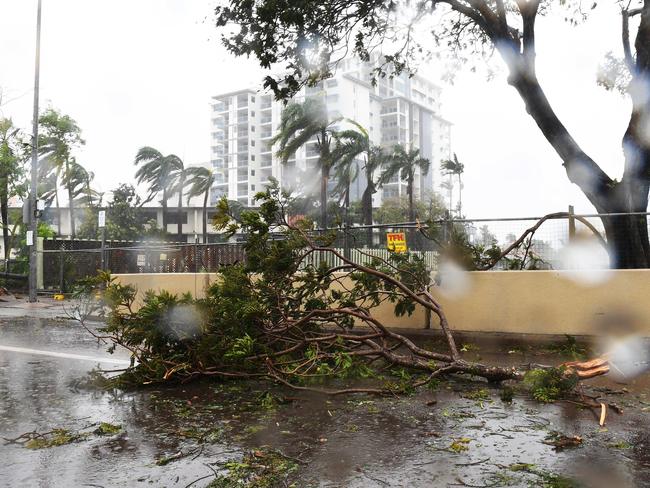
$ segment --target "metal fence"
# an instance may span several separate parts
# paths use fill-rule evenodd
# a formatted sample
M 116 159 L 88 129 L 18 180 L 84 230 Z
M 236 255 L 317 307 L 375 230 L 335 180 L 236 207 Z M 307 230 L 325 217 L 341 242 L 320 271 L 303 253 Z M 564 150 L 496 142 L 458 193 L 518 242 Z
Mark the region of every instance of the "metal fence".
M 245 261 L 244 242 L 209 244 L 186 244 L 163 242 L 134 242 L 116 241 L 106 242 L 103 251 L 101 241 L 73 240 L 52 240 L 46 239 L 42 248 L 43 266 L 42 289 L 69 291 L 73 283 L 82 278 L 93 275 L 100 269 L 106 269 L 114 273 L 128 273 L 215 272 L 222 266 Z M 388 259 L 387 239 L 387 233 L 403 233 L 409 251 L 422 257 L 431 270 L 435 270 L 439 262 L 441 250 L 454 232 L 460 232 L 471 246 L 487 248 L 494 244 L 504 250 L 528 229 L 537 223 L 542 217 L 490 219 L 445 219 L 425 224 L 416 222 L 329 229 L 314 233 L 336 233 L 330 247 L 357 263 L 367 263 L 375 256 Z M 531 239 L 526 242 L 526 255 L 539 260 L 539 268 L 564 269 L 572 265 L 567 263 L 566 252 L 572 242 L 594 242 L 588 266 L 607 267 L 609 263 L 608 251 L 594 238 L 594 230 L 604 236 L 601 214 L 575 215 L 569 212 L 564 215 L 548 219 L 541 224 Z M 317 265 L 323 261 L 332 266 L 342 265 L 342 261 L 330 252 L 311 253 L 306 263 Z M 494 269 L 506 269 L 505 262 L 499 262 Z
M 102 241 L 46 239 L 43 243 L 42 255 L 43 259 L 43 272 L 42 289 L 69 292 L 72 285 L 79 280 L 95 274 L 101 269 L 108 270 L 114 274 L 145 273 L 183 273 L 216 272 L 221 266 L 234 264 L 246 260 L 242 243 L 198 244 L 186 244 L 162 242 L 131 242 L 119 241 L 107 242 L 102 249 Z

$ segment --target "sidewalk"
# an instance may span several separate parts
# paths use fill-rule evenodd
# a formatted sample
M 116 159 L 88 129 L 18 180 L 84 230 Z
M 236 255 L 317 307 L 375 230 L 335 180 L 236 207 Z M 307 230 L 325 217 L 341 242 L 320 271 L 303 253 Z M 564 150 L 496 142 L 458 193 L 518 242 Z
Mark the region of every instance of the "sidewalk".
M 33 303 L 29 302 L 26 296 L 15 297 L 9 296 L 2 296 L 0 299 L 0 318 L 23 317 L 46 318 L 68 318 L 65 309 L 65 305 L 71 303 L 68 301 L 56 301 L 48 297 L 39 297 L 37 302 Z

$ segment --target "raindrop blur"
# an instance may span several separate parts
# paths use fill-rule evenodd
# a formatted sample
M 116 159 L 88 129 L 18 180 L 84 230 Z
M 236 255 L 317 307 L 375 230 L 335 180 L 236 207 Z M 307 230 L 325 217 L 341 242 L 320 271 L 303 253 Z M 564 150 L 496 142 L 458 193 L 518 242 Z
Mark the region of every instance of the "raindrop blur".
M 629 336 L 625 338 L 613 341 L 609 348 L 608 356 L 610 365 L 610 372 L 611 376 L 618 380 L 629 380 L 649 370 L 650 356 L 647 343 L 638 336 Z
M 453 260 L 446 259 L 439 262 L 438 271 L 435 280 L 438 285 L 440 293 L 444 296 L 451 299 L 457 299 L 468 293 L 471 287 L 471 279 L 469 273 L 460 266 Z
M 591 286 L 595 286 L 603 283 L 608 280 L 610 276 L 609 267 L 609 256 L 603 246 L 596 239 L 582 238 L 571 242 L 560 251 L 560 258 L 564 271 L 563 276 L 582 285 Z
M 162 323 L 163 332 L 168 336 L 178 340 L 185 340 L 198 336 L 201 332 L 202 319 L 200 314 L 194 306 L 190 305 L 178 305 L 170 309 L 167 315 L 167 320 Z

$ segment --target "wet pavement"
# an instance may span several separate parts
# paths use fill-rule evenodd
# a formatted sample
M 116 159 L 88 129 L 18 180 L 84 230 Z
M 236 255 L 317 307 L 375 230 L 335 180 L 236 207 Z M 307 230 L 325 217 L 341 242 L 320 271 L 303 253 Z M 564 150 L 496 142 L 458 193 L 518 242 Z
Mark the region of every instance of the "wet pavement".
M 228 474 L 226 460 L 240 460 L 246 452 L 268 446 L 296 461 L 297 471 L 292 476 L 293 486 L 350 487 L 544 486 L 555 487 L 577 486 L 626 488 L 650 486 L 650 393 L 647 375 L 623 386 L 602 377 L 589 383 L 590 388 L 608 388 L 608 399 L 624 409 L 620 415 L 610 411 L 605 428 L 600 428 L 593 412 L 567 402 L 539 404 L 518 393 L 510 404 L 502 401 L 498 387 L 460 380 L 441 383 L 434 391 L 425 390 L 405 397 L 375 398 L 361 395 L 330 397 L 254 383 L 205 381 L 162 388 L 158 386 L 127 391 L 103 390 L 89 383 L 89 372 L 94 369 L 114 370 L 129 358 L 122 352 L 111 355 L 75 322 L 56 318 L 57 313 L 48 310 L 46 317 L 18 317 L 0 307 L 0 345 L 0 437 L 12 440 L 27 432 L 45 433 L 60 428 L 79 437 L 72 443 L 32 450 L 23 442 L 0 441 L 0 487 L 128 487 L 132 486 L 205 487 L 215 480 L 215 474 Z M 481 354 L 486 361 L 526 362 L 533 354 L 535 362 L 543 362 L 538 350 L 508 346 L 503 351 L 471 350 L 467 354 Z M 553 432 L 583 438 L 580 446 L 558 450 L 546 443 Z M 101 422 L 120 427 L 117 432 L 102 435 L 96 431 Z

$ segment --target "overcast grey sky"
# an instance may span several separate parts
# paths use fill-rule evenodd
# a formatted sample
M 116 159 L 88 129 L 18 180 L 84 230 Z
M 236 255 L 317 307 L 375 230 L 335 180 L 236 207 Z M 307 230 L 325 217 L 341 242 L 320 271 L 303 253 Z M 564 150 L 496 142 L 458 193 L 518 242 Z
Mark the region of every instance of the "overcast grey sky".
M 210 160 L 210 97 L 221 92 L 260 84 L 261 74 L 254 62 L 230 57 L 221 47 L 211 19 L 213 1 L 161 0 L 43 0 L 41 107 L 51 105 L 78 120 L 87 143 L 79 153 L 78 161 L 97 174 L 96 183 L 104 192 L 133 179 L 133 158 L 139 146 L 148 145 L 180 155 L 187 164 Z M 560 161 L 526 113 L 515 91 L 506 84 L 504 71 L 489 82 L 483 74 L 460 72 L 453 86 L 444 86 L 442 115 L 453 122 L 452 145 L 465 165 L 464 213 L 471 218 L 535 215 L 564 210 L 572 202 L 581 213 L 594 211 L 577 187 L 569 183 Z M 555 109 L 584 149 L 614 178 L 622 175 L 621 139 L 631 107 L 626 99 L 595 86 L 596 69 L 606 51 L 620 52 L 619 16 L 613 4 L 599 7 L 586 23 L 574 28 L 555 18 L 538 20 L 538 74 Z M 0 115 L 12 117 L 17 125 L 28 129 L 31 117 L 36 0 L 0 0 L 0 83 L 6 103 L 0 109 Z M 435 78 L 440 68 L 426 65 L 421 72 Z

